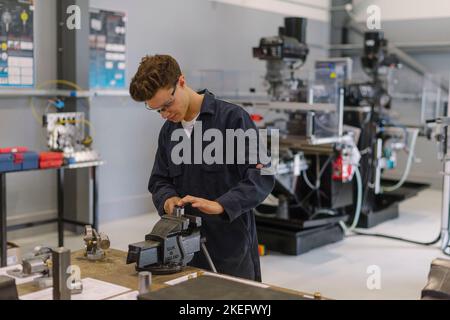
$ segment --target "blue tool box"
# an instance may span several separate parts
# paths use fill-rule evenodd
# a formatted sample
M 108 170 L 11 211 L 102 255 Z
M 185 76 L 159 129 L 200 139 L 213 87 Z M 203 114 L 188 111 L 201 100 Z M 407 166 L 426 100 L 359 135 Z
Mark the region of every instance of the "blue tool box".
M 12 171 L 21 171 L 22 169 L 22 163 L 15 163 L 13 160 L 12 167 Z
M 4 172 L 17 171 L 39 169 L 39 155 L 34 152 L 26 152 L 22 153 L 15 154 L 11 153 L 0 154 L 0 172 Z M 16 158 L 20 158 L 20 160 L 16 160 Z
M 7 172 L 15 170 L 14 162 L 14 158 L 13 154 L 9 153 L 7 154 L 0 154 L 0 172 Z
M 22 170 L 30 170 L 39 168 L 39 157 L 38 153 L 34 152 L 25 152 L 24 151 L 23 156 Z

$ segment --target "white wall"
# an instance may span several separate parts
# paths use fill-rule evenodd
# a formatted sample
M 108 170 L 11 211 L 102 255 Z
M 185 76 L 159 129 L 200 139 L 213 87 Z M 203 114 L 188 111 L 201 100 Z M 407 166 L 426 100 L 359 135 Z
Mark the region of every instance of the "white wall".
M 381 11 L 381 17 L 383 21 L 414 20 L 426 19 L 449 18 L 450 16 L 450 0 L 369 0 L 354 0 L 354 7 L 356 15 L 358 21 L 365 21 L 366 17 L 366 10 L 369 5 L 376 5 L 380 7 Z
M 184 71 L 193 71 L 201 69 L 251 71 L 264 72 L 265 63 L 252 57 L 252 47 L 257 46 L 261 37 L 276 35 L 285 15 L 202 0 L 127 0 L 91 0 L 92 7 L 108 10 L 126 11 L 128 17 L 127 32 L 127 81 L 133 76 L 140 60 L 145 54 L 168 53 L 177 58 Z M 147 185 L 155 154 L 157 137 L 162 121 L 157 114 L 147 112 L 142 104 L 136 103 L 127 97 L 95 97 L 91 103 L 91 121 L 95 128 L 94 144 L 106 162 L 99 172 L 99 210 L 100 222 L 150 211 L 154 209 L 147 189 Z M 56 176 L 53 171 L 12 174 L 7 177 L 8 189 L 8 221 L 10 225 L 51 218 L 56 215 Z M 0 99 L 0 146 L 25 145 L 34 150 L 46 150 L 42 130 L 32 116 L 27 98 L 13 99 Z M 41 0 L 36 3 L 36 49 L 37 83 L 56 78 L 56 0 Z M 324 47 L 328 42 L 329 27 L 327 23 L 311 19 L 308 23 L 307 41 Z M 327 52 L 313 47 L 309 59 L 326 56 Z M 37 98 L 36 104 L 39 114 L 43 114 L 45 102 Z
M 329 12 L 330 0 L 209 0 L 213 2 L 219 2 L 249 8 L 280 14 L 303 17 L 324 22 L 328 22 L 330 18 Z

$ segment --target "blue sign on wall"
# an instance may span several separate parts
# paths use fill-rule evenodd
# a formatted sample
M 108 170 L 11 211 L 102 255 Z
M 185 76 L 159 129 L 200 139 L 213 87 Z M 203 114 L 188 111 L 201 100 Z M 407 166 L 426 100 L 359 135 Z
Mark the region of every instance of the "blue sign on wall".
M 33 87 L 34 83 L 34 60 L 33 19 L 34 6 L 32 0 L 0 0 L 0 87 Z
M 126 17 L 125 13 L 115 12 L 95 9 L 91 9 L 90 16 L 90 89 L 125 89 L 126 81 L 125 77 L 126 73 L 126 58 L 125 31 Z

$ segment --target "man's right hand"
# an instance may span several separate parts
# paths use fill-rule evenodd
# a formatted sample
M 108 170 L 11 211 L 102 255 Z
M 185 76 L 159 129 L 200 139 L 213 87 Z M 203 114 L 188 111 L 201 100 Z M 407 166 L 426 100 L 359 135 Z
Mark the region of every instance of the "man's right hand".
M 174 208 L 181 199 L 181 198 L 176 196 L 167 199 L 164 204 L 164 210 L 166 214 L 172 215 Z

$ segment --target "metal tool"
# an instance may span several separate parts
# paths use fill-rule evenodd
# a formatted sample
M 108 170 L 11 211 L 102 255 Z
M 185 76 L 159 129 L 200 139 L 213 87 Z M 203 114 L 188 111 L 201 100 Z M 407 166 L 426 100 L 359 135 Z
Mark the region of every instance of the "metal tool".
M 139 275 L 139 294 L 144 294 L 149 292 L 152 280 L 151 275 L 152 275 L 151 272 L 147 271 L 140 271 L 138 277 Z
M 107 235 L 103 233 L 99 233 L 89 225 L 85 225 L 85 234 L 84 239 L 86 250 L 85 255 L 88 260 L 102 260 L 105 256 L 105 250 L 110 249 L 110 241 Z
M 41 274 L 41 276 L 34 279 L 33 281 L 34 285 L 42 289 L 48 288 L 53 286 L 52 248 L 37 246 L 32 254 L 22 260 L 22 268 L 7 271 L 7 274 L 16 278 L 27 278 L 36 275 Z M 72 282 L 70 289 L 72 294 L 78 294 L 82 292 L 83 286 L 80 279 L 77 279 Z
M 53 300 L 71 300 L 71 291 L 68 285 L 69 274 L 66 272 L 70 265 L 70 250 L 63 247 L 52 249 L 52 254 L 53 274 L 54 278 L 53 283 Z
M 51 287 L 53 282 L 52 276 L 51 261 L 51 257 L 52 255 L 50 247 L 43 247 L 39 246 L 35 248 L 33 253 L 27 257 L 24 257 L 22 261 L 22 269 L 16 269 L 7 271 L 8 275 L 18 278 L 25 278 L 33 276 L 41 273 L 41 277 L 34 279 L 34 284 L 40 288 L 45 289 L 43 288 Z
M 15 283 L 15 279 L 7 276 L 1 276 L 0 274 L 0 300 L 18 300 L 18 296 L 17 287 Z
M 177 217 L 180 217 L 184 215 L 184 207 L 180 206 L 175 206 L 174 210 L 174 214 L 173 215 Z
M 168 274 L 182 271 L 187 264 L 192 261 L 194 254 L 200 251 L 202 242 L 200 233 L 201 221 L 200 217 L 184 214 L 184 209 L 176 206 L 172 215 L 164 215 L 155 225 L 151 233 L 146 235 L 145 241 L 129 245 L 127 260 L 127 264 L 136 263 L 136 271 L 150 271 L 155 274 Z M 215 269 L 214 265 L 208 253 L 205 245 L 203 249 L 213 271 Z

